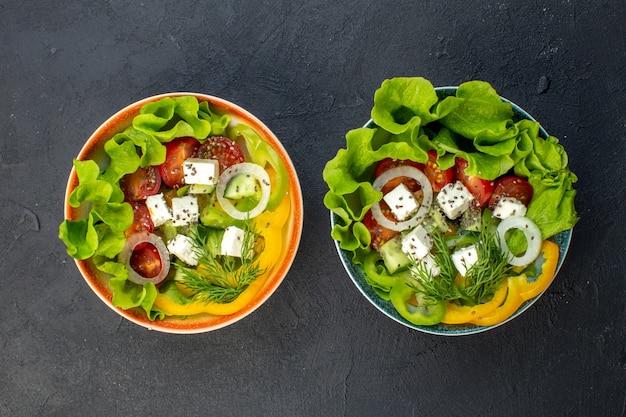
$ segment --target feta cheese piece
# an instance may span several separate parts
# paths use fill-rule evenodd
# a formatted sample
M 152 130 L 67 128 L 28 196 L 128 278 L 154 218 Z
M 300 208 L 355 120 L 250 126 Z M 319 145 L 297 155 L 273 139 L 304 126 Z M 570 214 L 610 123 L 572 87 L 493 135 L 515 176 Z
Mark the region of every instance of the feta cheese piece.
M 185 184 L 193 184 L 212 185 L 216 184 L 219 174 L 219 168 L 218 161 L 214 159 L 190 158 L 183 162 L 183 169 Z
M 421 260 L 421 262 L 427 272 L 428 272 L 434 277 L 438 276 L 440 273 L 440 269 L 433 257 L 429 254 Z
M 458 272 L 463 276 L 465 276 L 470 267 L 475 264 L 478 260 L 478 253 L 475 245 L 470 245 L 470 246 L 460 249 L 453 253 L 451 256 L 452 261 Z
M 154 226 L 158 227 L 162 225 L 173 218 L 162 193 L 153 195 L 147 197 L 145 202 L 151 217 Z
M 178 197 L 172 198 L 172 224 L 175 226 L 185 226 L 190 225 L 198 221 L 199 213 L 197 198 L 194 196 L 184 196 L 182 197 Z
M 242 248 L 244 237 L 244 232 L 241 228 L 234 226 L 230 226 L 225 229 L 221 244 L 221 255 L 238 257 L 242 257 Z
M 407 256 L 411 257 L 417 261 L 422 259 L 428 255 L 433 243 L 432 239 L 422 225 L 419 225 L 402 238 L 402 250 Z
M 498 202 L 493 211 L 492 216 L 500 219 L 504 219 L 513 216 L 525 216 L 527 209 L 523 203 L 517 199 L 512 197 L 502 197 Z
M 196 266 L 198 263 L 198 256 L 195 245 L 192 239 L 187 236 L 182 234 L 178 234 L 172 239 L 168 242 L 167 247 L 170 253 L 178 258 L 185 263 L 191 266 Z
M 437 196 L 437 203 L 448 218 L 454 220 L 464 213 L 470 206 L 473 196 L 465 186 L 459 181 L 454 182 L 456 183 L 450 183 L 443 187 Z
M 405 184 L 401 183 L 391 191 L 384 195 L 383 199 L 389 207 L 392 213 L 399 222 L 405 221 L 417 210 L 419 206 L 415 198 Z

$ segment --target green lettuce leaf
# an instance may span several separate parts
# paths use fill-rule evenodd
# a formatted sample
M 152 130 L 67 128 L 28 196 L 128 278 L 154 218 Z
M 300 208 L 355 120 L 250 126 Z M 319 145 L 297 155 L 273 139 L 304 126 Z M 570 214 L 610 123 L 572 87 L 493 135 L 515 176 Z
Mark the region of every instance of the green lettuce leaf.
M 202 141 L 210 135 L 219 135 L 223 133 L 230 120 L 228 115 L 218 115 L 213 113 L 206 102 L 200 103 L 194 96 L 183 96 L 179 97 L 167 97 L 147 104 L 142 107 L 139 114 L 133 120 L 132 125 L 134 129 L 155 137 L 161 142 L 167 142 L 180 137 L 193 137 Z
M 416 126 L 421 126 L 438 119 L 449 113 L 461 103 L 456 97 L 449 97 L 437 106 L 435 106 L 439 101 L 436 91 L 429 81 L 421 77 L 410 77 L 406 78 L 396 78 L 384 81 L 381 86 L 374 94 L 374 106 L 371 112 L 371 117 L 377 125 L 394 134 L 399 134 Z
M 576 194 L 572 184 L 577 181 L 577 177 L 567 168 L 555 171 L 544 174 L 540 171 L 532 171 L 528 180 L 533 188 L 534 194 L 527 211 L 526 216 L 535 222 L 541 231 L 543 239 L 545 239 L 562 231 L 572 228 L 578 221 L 578 217 L 574 207 L 574 198 Z
M 473 140 L 482 132 L 489 131 L 495 135 L 508 129 L 513 117 L 513 111 L 510 103 L 502 101 L 495 89 L 489 83 L 482 81 L 470 81 L 460 85 L 456 93 L 457 99 L 461 99 L 462 103 L 452 112 L 441 119 L 441 124 L 465 138 Z
M 131 206 L 123 201 L 123 193 L 117 184 L 113 184 L 101 179 L 98 166 L 93 160 L 81 161 L 75 160 L 74 164 L 79 181 L 78 185 L 69 196 L 69 204 L 73 207 L 77 208 L 86 203 L 91 209 L 85 219 L 75 220 L 66 219 L 59 227 L 59 237 L 66 245 L 67 253 L 76 259 L 86 259 L 97 253 L 104 253 L 114 256 L 113 251 L 118 247 L 120 252 L 126 242 L 124 232 L 133 223 L 133 211 Z

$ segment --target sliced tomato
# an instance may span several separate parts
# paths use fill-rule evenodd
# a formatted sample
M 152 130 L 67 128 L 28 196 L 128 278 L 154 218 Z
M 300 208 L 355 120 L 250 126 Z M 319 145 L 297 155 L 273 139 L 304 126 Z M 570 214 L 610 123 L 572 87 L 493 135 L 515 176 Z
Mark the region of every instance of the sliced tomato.
M 199 145 L 199 143 L 196 139 L 187 137 L 189 138 L 178 138 L 166 144 L 166 161 L 158 167 L 163 181 L 169 188 L 179 188 L 184 185 L 184 179 L 183 164 L 185 160 L 193 156 Z
M 455 178 L 465 186 L 475 198 L 475 208 L 481 208 L 485 206 L 491 197 L 494 190 L 495 183 L 492 181 L 479 178 L 479 177 L 466 174 L 468 163 L 465 159 L 460 158 L 456 158 L 455 161 L 454 174 Z
M 193 157 L 207 159 L 213 159 L 218 160 L 220 172 L 222 172 L 231 166 L 245 161 L 243 153 L 240 147 L 233 141 L 227 137 L 219 136 L 214 136 L 205 140 L 196 151 Z
M 144 242 L 136 246 L 131 255 L 130 262 L 131 267 L 140 275 L 146 278 L 154 278 L 162 271 L 162 262 L 158 250 L 152 243 Z
M 441 169 L 436 161 L 437 157 L 437 153 L 434 150 L 428 151 L 428 155 L 429 159 L 424 168 L 424 172 L 428 178 L 432 186 L 434 192 L 438 192 L 446 185 L 453 181 L 453 168 L 451 168 L 444 170 Z
M 125 201 L 139 201 L 144 200 L 149 196 L 158 193 L 161 185 L 161 176 L 158 169 L 152 166 L 138 168 L 134 173 L 128 174 L 120 179 L 120 185 L 125 197 Z
M 524 178 L 516 176 L 505 176 L 496 181 L 494 190 L 487 206 L 492 210 L 494 209 L 501 197 L 510 197 L 515 198 L 520 201 L 526 206 L 529 205 L 533 195 L 533 189 L 530 183 Z
M 371 236 L 371 241 L 370 246 L 374 249 L 378 251 L 383 244 L 399 234 L 399 232 L 388 229 L 380 225 L 374 218 L 372 214 L 371 210 L 369 210 L 364 217 L 363 221 L 362 221 L 369 231 Z
M 143 202 L 130 202 L 131 206 L 133 210 L 134 218 L 132 225 L 127 229 L 125 233 L 127 238 L 133 234 L 143 232 L 148 232 L 150 233 L 154 230 L 154 226 L 148 209 Z
M 409 160 L 401 160 L 389 158 L 385 158 L 377 163 L 375 170 L 375 178 L 379 177 L 383 173 L 388 170 L 400 166 L 406 166 L 406 165 L 415 167 L 423 171 L 424 169 L 424 164 Z M 381 190 L 384 194 L 388 193 L 401 183 L 404 183 L 410 191 L 414 193 L 420 190 L 421 188 L 416 180 L 405 177 L 397 177 L 386 183 Z

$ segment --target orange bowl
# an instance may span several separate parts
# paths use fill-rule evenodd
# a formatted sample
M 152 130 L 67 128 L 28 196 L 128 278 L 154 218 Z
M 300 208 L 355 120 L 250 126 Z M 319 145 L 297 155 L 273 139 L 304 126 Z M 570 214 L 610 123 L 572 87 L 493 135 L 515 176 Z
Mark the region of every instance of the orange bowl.
M 228 315 L 215 315 L 204 313 L 184 317 L 167 315 L 164 319 L 150 320 L 141 308 L 136 308 L 125 310 L 112 304 L 113 293 L 109 286 L 110 276 L 97 269 L 90 259 L 74 261 L 87 284 L 102 301 L 117 313 L 130 321 L 148 329 L 168 333 L 184 334 L 205 332 L 219 329 L 239 321 L 260 307 L 276 290 L 287 274 L 295 258 L 301 237 L 303 221 L 303 207 L 302 194 L 295 168 L 287 152 L 281 143 L 268 127 L 252 114 L 237 105 L 217 97 L 196 93 L 177 92 L 158 95 L 140 100 L 120 110 L 99 126 L 85 143 L 76 159 L 81 160 L 93 159 L 103 169 L 108 165 L 108 157 L 104 150 L 104 143 L 115 135 L 127 128 L 143 106 L 166 97 L 193 96 L 200 101 L 206 101 L 214 113 L 230 115 L 232 123 L 243 123 L 251 128 L 278 152 L 287 170 L 289 178 L 288 198 L 291 206 L 289 217 L 283 229 L 284 244 L 280 256 L 280 263 L 272 268 L 270 273 L 258 279 L 265 280 L 253 298 L 238 311 Z M 78 220 L 87 216 L 84 207 L 73 208 L 69 203 L 69 196 L 79 183 L 76 171 L 73 167 L 69 176 L 65 195 L 64 214 L 67 220 Z

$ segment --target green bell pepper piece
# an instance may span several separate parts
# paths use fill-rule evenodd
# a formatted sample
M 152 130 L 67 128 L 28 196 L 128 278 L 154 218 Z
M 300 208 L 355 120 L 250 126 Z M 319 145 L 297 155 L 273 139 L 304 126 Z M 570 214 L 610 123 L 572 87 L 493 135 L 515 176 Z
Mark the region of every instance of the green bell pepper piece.
M 401 279 L 396 282 L 391 289 L 390 296 L 392 304 L 401 316 L 413 324 L 428 326 L 440 323 L 444 316 L 446 311 L 445 302 L 434 302 L 429 300 L 425 300 L 421 294 L 417 292 L 409 285 L 409 281 L 405 279 Z M 413 297 L 416 305 L 413 303 Z

